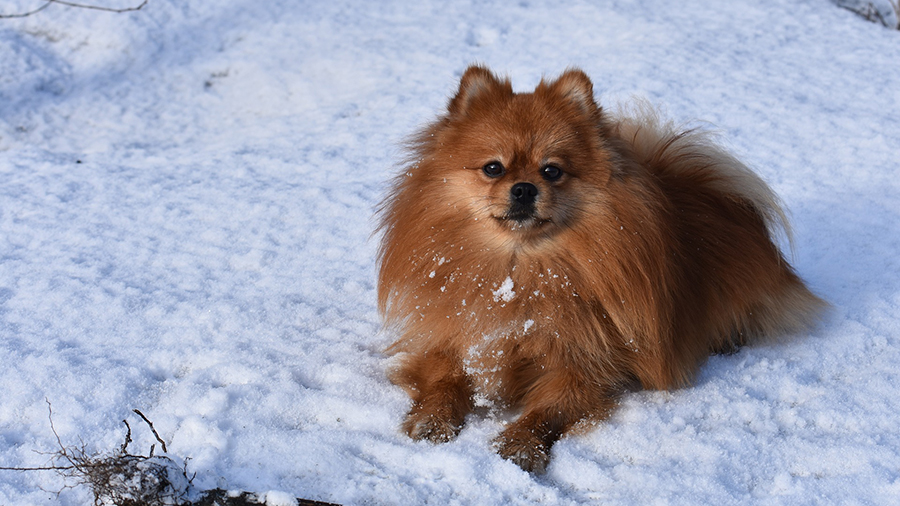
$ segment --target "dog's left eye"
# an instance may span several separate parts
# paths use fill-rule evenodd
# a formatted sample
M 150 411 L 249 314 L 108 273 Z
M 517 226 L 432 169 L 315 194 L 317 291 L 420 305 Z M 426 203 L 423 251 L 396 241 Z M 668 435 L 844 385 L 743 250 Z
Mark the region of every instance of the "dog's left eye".
M 563 172 L 560 168 L 553 165 L 545 165 L 541 170 L 541 174 L 544 179 L 548 181 L 554 181 L 559 179 L 563 174 Z

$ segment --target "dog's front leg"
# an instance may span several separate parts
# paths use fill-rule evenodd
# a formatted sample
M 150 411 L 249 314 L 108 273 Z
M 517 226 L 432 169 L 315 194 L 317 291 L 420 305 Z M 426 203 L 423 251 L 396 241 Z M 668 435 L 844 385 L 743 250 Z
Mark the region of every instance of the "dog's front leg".
M 460 359 L 450 352 L 431 351 L 408 358 L 392 379 L 408 391 L 413 400 L 413 405 L 401 427 L 412 438 L 416 440 L 424 439 L 436 443 L 448 442 L 456 437 L 463 425 L 466 416 L 473 408 L 471 383 L 464 370 Z
M 579 422 L 586 419 L 602 418 L 608 415 L 615 403 L 614 390 L 605 386 L 606 382 L 597 382 L 591 375 L 579 374 L 569 369 L 546 372 L 538 378 L 523 399 L 524 413 L 494 441 L 497 451 L 502 457 L 515 463 L 528 472 L 543 473 L 550 459 L 550 449 L 557 440 Z

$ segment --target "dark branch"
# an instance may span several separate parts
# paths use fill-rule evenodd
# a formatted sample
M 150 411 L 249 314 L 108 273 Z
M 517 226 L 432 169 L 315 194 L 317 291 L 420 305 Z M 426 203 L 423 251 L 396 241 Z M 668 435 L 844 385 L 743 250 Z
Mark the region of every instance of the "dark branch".
M 0 467 L 0 470 L 5 471 L 57 471 L 70 470 L 75 469 L 75 466 L 48 466 L 44 467 Z
M 168 453 L 167 450 L 166 444 L 162 438 L 159 435 L 150 421 L 141 411 L 137 409 L 133 409 L 133 412 L 140 416 L 148 425 L 159 443 L 161 444 L 162 449 L 164 453 Z
M 119 450 L 120 455 L 127 455 L 127 449 L 128 445 L 133 441 L 131 437 L 132 433 L 131 428 L 127 421 L 128 420 L 123 419 L 122 422 L 126 425 L 127 429 L 127 433 L 125 437 L 125 440 Z
M 9 14 L 0 14 L 0 19 L 24 18 L 35 14 L 47 8 L 52 4 L 58 4 L 70 7 L 80 8 L 117 13 L 122 13 L 136 11 L 142 9 L 150 0 L 143 0 L 138 6 L 123 8 L 112 8 L 87 4 L 83 4 L 61 0 L 47 0 L 43 5 L 33 10 L 21 13 Z
M 0 14 L 0 19 L 4 19 L 21 18 L 27 17 L 37 13 L 45 9 L 54 2 L 53 0 L 49 0 L 39 7 L 31 11 L 26 12 L 22 13 L 12 14 Z
M 145 0 L 140 4 L 134 7 L 122 8 L 118 9 L 92 5 L 76 3 L 63 0 L 49 0 L 49 2 L 72 7 L 96 10 L 117 13 L 121 13 L 135 11 L 142 9 L 150 0 Z

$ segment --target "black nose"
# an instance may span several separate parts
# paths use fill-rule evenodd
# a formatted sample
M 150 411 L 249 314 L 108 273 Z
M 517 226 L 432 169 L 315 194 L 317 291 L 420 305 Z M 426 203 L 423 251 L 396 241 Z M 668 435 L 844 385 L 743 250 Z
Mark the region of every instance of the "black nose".
M 511 191 L 510 189 L 511 196 L 514 202 L 524 205 L 529 205 L 534 202 L 539 192 L 537 187 L 531 183 L 521 182 L 512 186 Z

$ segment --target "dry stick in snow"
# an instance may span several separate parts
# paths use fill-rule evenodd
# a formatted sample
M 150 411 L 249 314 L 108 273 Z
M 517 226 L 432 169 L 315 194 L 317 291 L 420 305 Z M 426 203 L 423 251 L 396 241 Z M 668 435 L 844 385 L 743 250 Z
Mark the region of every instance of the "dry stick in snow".
M 147 424 L 155 437 L 160 444 L 164 453 L 167 453 L 166 443 L 160 437 L 153 425 L 150 421 L 141 411 L 137 409 L 133 409 L 133 412 L 140 416 Z M 153 453 L 152 446 L 150 454 L 152 456 Z M 129 428 L 129 434 L 130 432 L 130 426 Z

